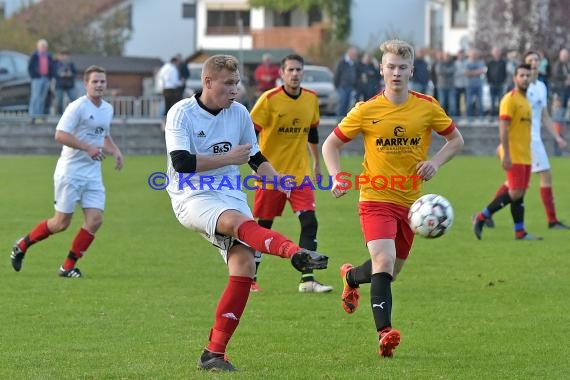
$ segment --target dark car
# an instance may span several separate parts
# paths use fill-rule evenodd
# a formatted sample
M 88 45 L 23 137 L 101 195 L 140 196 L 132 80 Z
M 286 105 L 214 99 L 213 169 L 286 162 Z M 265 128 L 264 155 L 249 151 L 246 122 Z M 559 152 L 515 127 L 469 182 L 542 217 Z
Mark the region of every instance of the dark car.
M 0 111 L 27 111 L 30 97 L 30 84 L 31 80 L 28 73 L 27 69 L 29 57 L 27 55 L 14 51 L 0 50 Z

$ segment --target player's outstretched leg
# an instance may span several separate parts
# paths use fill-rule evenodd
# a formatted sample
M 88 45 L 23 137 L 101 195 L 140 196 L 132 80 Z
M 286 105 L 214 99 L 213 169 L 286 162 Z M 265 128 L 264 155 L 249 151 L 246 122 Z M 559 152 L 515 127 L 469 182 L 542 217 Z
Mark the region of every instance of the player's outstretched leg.
M 345 311 L 350 314 L 354 313 L 358 307 L 359 303 L 359 289 L 351 287 L 348 283 L 347 278 L 347 274 L 353 267 L 353 265 L 349 263 L 344 263 L 340 268 L 340 274 L 343 284 L 343 291 L 341 296 L 342 306 Z
M 379 332 L 379 346 L 378 353 L 383 357 L 393 357 L 393 353 L 395 348 L 399 345 L 400 341 L 400 332 L 389 327 Z
M 214 372 L 225 371 L 234 371 L 238 370 L 228 361 L 227 355 L 220 353 L 214 353 L 207 350 L 204 350 L 201 356 L 198 360 L 197 364 L 197 368 L 203 370 Z

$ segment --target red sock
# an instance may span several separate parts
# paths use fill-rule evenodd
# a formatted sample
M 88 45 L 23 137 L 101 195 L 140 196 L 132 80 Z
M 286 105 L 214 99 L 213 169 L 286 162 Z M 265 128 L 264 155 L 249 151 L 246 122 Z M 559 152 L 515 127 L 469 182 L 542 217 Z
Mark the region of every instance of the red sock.
M 214 325 L 210 332 L 209 341 L 207 348 L 208 351 L 218 353 L 225 353 L 226 347 L 231 337 L 238 326 L 240 320 L 248 300 L 252 279 L 248 277 L 234 276 L 230 276 L 228 283 L 218 303 L 215 315 L 215 320 Z
M 76 263 L 77 259 L 81 258 L 92 242 L 94 240 L 95 236 L 85 229 L 81 228 L 77 234 L 72 244 L 71 248 L 70 253 L 73 257 L 68 257 L 65 261 L 63 265 L 64 270 L 68 270 L 74 268 Z
M 238 239 L 244 242 L 254 249 L 258 251 L 282 257 L 289 258 L 300 249 L 300 247 L 282 235 L 274 231 L 262 227 L 254 220 L 243 222 L 237 229 L 237 234 Z
M 540 193 L 543 204 L 544 205 L 547 217 L 549 223 L 557 222 L 556 212 L 555 210 L 553 194 L 551 187 L 540 187 Z
M 504 182 L 497 190 L 494 198 L 496 198 L 500 196 L 502 194 L 506 192 L 508 192 L 508 187 Z
M 47 224 L 48 220 L 44 220 L 37 225 L 26 237 L 19 242 L 19 248 L 24 252 L 32 245 L 48 237 L 52 234 L 49 230 Z

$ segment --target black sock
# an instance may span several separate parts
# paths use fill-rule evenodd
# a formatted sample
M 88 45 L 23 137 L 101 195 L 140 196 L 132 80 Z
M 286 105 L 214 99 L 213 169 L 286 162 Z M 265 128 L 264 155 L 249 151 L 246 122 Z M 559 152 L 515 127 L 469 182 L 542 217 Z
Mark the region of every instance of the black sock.
M 393 277 L 388 273 L 382 272 L 380 273 L 376 273 L 371 276 L 371 282 L 370 293 L 372 310 L 377 331 L 381 331 L 385 328 L 391 326 L 392 295 L 391 292 L 391 284 Z
M 523 198 L 521 198 L 516 200 L 512 201 L 511 206 L 511 212 L 514 224 L 516 225 L 524 222 L 524 202 Z
M 508 192 L 503 192 L 505 193 L 502 193 L 493 200 L 487 207 L 487 208 L 491 215 L 498 211 L 507 205 L 512 202 L 512 200 Z
M 348 285 L 354 288 L 358 288 L 360 284 L 371 283 L 372 267 L 371 258 L 365 262 L 359 266 L 351 269 L 347 274 L 347 281 Z
M 317 247 L 317 238 L 316 240 L 318 224 L 315 213 L 315 211 L 301 211 L 299 214 L 299 219 L 301 227 L 299 242 L 299 246 L 312 251 L 316 251 Z M 313 274 L 313 270 L 302 271 L 301 282 L 305 282 L 314 281 L 315 279 Z

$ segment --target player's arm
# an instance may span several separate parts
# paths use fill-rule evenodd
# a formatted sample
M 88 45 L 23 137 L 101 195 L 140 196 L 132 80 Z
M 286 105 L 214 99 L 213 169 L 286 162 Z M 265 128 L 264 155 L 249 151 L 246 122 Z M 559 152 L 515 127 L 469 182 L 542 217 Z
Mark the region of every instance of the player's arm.
M 339 186 L 338 176 L 341 172 L 340 155 L 340 151 L 345 143 L 333 132 L 327 138 L 323 143 L 322 150 L 323 158 L 329 174 L 333 179 L 333 186 L 331 190 L 332 195 L 336 198 L 340 197 L 346 194 L 348 189 Z
M 56 130 L 55 135 L 55 141 L 63 145 L 67 146 L 71 148 L 85 151 L 92 159 L 100 161 L 104 158 L 104 154 L 101 147 L 97 147 L 81 141 L 74 135 L 70 133 L 60 130 Z
M 176 150 L 171 152 L 170 155 L 173 167 L 177 173 L 194 173 L 217 169 L 229 165 L 241 165 L 247 163 L 250 157 L 249 155 L 252 147 L 251 144 L 245 144 L 243 145 L 238 145 L 230 150 L 228 153 L 220 155 L 197 155 L 185 150 Z
M 434 177 L 440 167 L 447 162 L 459 152 L 464 147 L 464 141 L 462 136 L 458 129 L 455 128 L 449 133 L 442 136 L 446 139 L 446 142 L 442 148 L 429 160 L 418 163 L 417 168 L 417 173 L 421 176 L 423 180 L 427 181 Z
M 120 171 L 123 167 L 124 163 L 124 159 L 122 153 L 111 137 L 111 135 L 105 136 L 103 150 L 104 154 L 112 155 L 115 160 L 115 169 Z
M 558 131 L 556 130 L 555 125 L 549 113 L 546 108 L 542 108 L 542 125 L 546 125 L 549 131 L 555 140 L 558 145 L 560 149 L 562 149 L 566 148 L 567 144 L 567 143 L 564 138 L 560 135 Z
M 294 187 L 289 176 L 278 173 L 266 158 L 259 152 L 250 158 L 249 165 L 256 173 L 259 176 L 270 179 L 271 178 L 275 179 L 275 185 L 276 183 L 275 189 L 285 194 L 289 197 L 292 188 Z
M 499 119 L 499 140 L 503 150 L 503 155 L 502 164 L 504 169 L 510 169 L 512 165 L 510 155 L 510 151 L 508 135 L 509 128 L 511 121 L 510 119 Z

